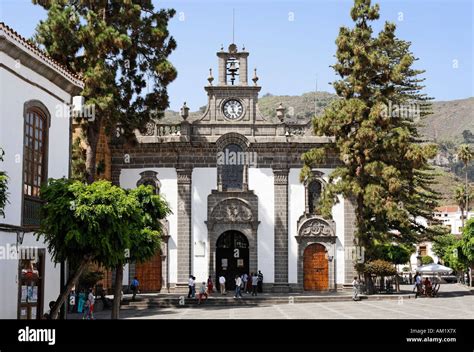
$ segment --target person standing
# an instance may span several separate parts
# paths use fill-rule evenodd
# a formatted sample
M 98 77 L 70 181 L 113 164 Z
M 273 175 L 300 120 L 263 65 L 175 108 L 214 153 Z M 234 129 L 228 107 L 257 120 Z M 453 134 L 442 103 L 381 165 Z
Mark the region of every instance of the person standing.
M 261 271 L 259 269 L 258 274 L 258 292 L 261 293 L 263 292 L 263 275 Z
M 235 294 L 234 298 L 242 298 L 241 290 L 242 280 L 240 276 L 236 275 L 235 280 Z
M 247 293 L 248 293 L 247 287 L 247 283 L 249 279 L 249 277 L 247 273 L 244 273 L 242 277 L 243 283 L 242 282 L 243 286 L 242 287 L 244 292 Z
M 188 298 L 194 297 L 194 287 L 195 283 L 194 278 L 191 274 L 188 281 L 188 287 L 189 289 L 188 294 Z
M 222 274 L 219 278 L 220 291 L 221 295 L 225 295 L 226 293 L 225 286 L 226 280 L 224 276 Z
M 213 292 L 213 282 L 211 276 L 209 276 L 207 282 L 207 288 L 208 294 L 214 293 Z
M 130 287 L 133 294 L 132 297 L 132 301 L 135 301 L 136 294 L 138 290 L 139 286 L 139 282 L 137 277 L 135 275 L 134 279 L 133 279 Z
M 257 296 L 258 277 L 258 276 L 252 273 L 251 276 L 252 292 L 252 296 Z
M 86 296 L 83 290 L 81 289 L 79 293 L 78 303 L 77 312 L 79 313 L 83 313 L 85 302 L 86 304 Z
M 202 282 L 198 296 L 198 304 L 201 304 L 201 302 L 205 296 L 205 299 L 209 298 L 208 297 L 208 293 L 206 291 L 206 283 L 204 282 Z
M 88 297 L 89 304 L 89 308 L 88 317 L 89 318 L 94 320 L 94 310 L 95 298 L 92 287 L 91 289 L 90 287 Z
M 352 298 L 354 301 L 358 301 L 361 299 L 358 297 L 359 293 L 359 287 L 360 285 L 357 277 L 354 277 L 354 279 L 352 283 L 353 289 L 353 293 Z
M 415 278 L 415 287 L 416 291 L 415 294 L 415 298 L 417 298 L 422 292 L 422 279 L 420 274 L 418 273 L 416 273 Z

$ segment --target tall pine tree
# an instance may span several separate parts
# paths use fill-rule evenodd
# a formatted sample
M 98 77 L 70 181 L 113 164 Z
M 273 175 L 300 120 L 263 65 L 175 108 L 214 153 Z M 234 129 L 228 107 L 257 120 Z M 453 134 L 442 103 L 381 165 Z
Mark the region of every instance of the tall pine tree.
M 104 0 L 95 1 L 79 0 L 32 0 L 48 11 L 46 19 L 37 26 L 34 40 L 47 51 L 50 56 L 71 70 L 83 76 L 85 83 L 85 88 L 82 94 L 85 98 L 86 104 L 95 107 L 94 117 L 86 116 L 82 124 L 87 145 L 86 162 L 87 180 L 93 182 L 96 171 L 96 151 L 101 127 L 105 127 L 109 132 L 119 123 L 124 130 L 125 134 L 130 136 L 134 129 L 141 128 L 154 116 L 158 116 L 168 107 L 169 103 L 166 86 L 176 78 L 177 72 L 167 58 L 176 47 L 176 42 L 169 34 L 167 27 L 169 21 L 175 14 L 174 10 L 164 10 L 155 11 L 151 0 L 126 0 L 122 1 Z
M 332 83 L 339 98 L 324 111 L 323 115 L 313 118 L 314 134 L 332 136 L 336 142 L 332 145 L 342 162 L 330 176 L 330 182 L 324 190 L 321 204 L 323 216 L 329 217 L 339 193 L 354 202 L 356 215 L 356 243 L 365 248 L 365 261 L 377 258 L 376 249 L 378 245 L 391 242 L 411 244 L 430 237 L 434 231 L 419 224 L 415 219 L 422 216 L 429 221 L 433 219 L 433 210 L 437 204 L 438 195 L 431 189 L 434 174 L 427 161 L 436 154 L 436 146 L 421 142 L 417 129 L 418 122 L 430 112 L 429 98 L 421 92 L 423 79 L 418 76 L 424 72 L 412 67 L 416 59 L 410 51 L 410 43 L 395 37 L 395 24 L 387 22 L 376 37 L 369 23 L 379 18 L 379 5 L 371 5 L 371 0 L 356 0 L 350 14 L 355 24 L 354 28 L 342 27 L 337 38 L 337 62 L 333 67 L 340 79 Z M 302 155 L 304 166 L 300 176 L 303 181 L 311 178 L 311 169 L 321 163 L 329 150 L 313 149 Z

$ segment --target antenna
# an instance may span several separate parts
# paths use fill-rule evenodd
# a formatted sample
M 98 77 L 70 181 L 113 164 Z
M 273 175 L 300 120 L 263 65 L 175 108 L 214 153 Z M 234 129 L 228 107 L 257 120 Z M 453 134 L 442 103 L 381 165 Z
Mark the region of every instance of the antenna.
M 235 44 L 235 8 L 233 8 L 233 20 L 232 35 L 232 43 Z

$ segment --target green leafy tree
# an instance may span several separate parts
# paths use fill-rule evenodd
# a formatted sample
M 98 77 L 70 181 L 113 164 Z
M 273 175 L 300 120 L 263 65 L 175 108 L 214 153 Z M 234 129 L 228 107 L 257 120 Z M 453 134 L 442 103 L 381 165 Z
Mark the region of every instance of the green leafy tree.
M 386 244 L 382 244 L 384 245 L 380 245 L 378 257 L 380 259 L 388 261 L 396 265 L 406 264 L 410 260 L 411 254 L 415 251 L 415 247 L 406 245 Z
M 42 209 L 42 220 L 38 235 L 43 237 L 54 262 L 58 263 L 67 259 L 78 264 L 75 273 L 69 279 L 65 289 L 61 292 L 50 314 L 54 320 L 57 316 L 59 309 L 65 301 L 73 286 L 77 285 L 78 279 L 90 263 L 95 263 L 107 269 L 120 268 L 117 275 L 120 285 L 114 296 L 114 307 L 119 307 L 121 295 L 122 266 L 127 262 L 126 250 L 130 250 L 130 258 L 138 261 L 150 259 L 158 249 L 160 245 L 161 224 L 159 220 L 165 218 L 169 212 L 168 205 L 159 195 L 155 195 L 150 187 L 141 186 L 131 191 L 126 191 L 106 181 L 98 181 L 89 185 L 78 181 L 60 179 L 49 180 L 49 184 L 42 188 L 41 196 L 45 203 Z M 118 309 L 114 308 L 112 317 L 118 317 Z
M 374 37 L 370 22 L 379 18 L 379 5 L 372 6 L 370 0 L 356 0 L 351 11 L 351 17 L 355 24 L 354 28 L 341 27 L 336 41 L 337 49 L 336 55 L 337 61 L 333 67 L 340 78 L 332 84 L 339 98 L 335 100 L 327 107 L 322 115 L 312 119 L 315 135 L 333 136 L 335 142 L 325 150 L 321 148 L 310 150 L 301 157 L 304 163 L 300 178 L 306 180 L 312 177 L 311 169 L 318 166 L 333 151 L 342 162 L 333 172 L 322 196 L 321 205 L 323 216 L 329 217 L 340 193 L 355 204 L 356 242 L 365 249 L 365 258 L 370 261 L 376 257 L 376 243 L 389 243 L 412 244 L 435 235 L 433 231 L 415 221 L 418 216 L 434 222 L 433 212 L 439 196 L 431 187 L 434 182 L 433 170 L 426 161 L 436 155 L 436 145 L 422 143 L 417 130 L 418 120 L 430 113 L 429 98 L 421 92 L 423 79 L 418 76 L 424 72 L 411 67 L 416 60 L 410 49 L 410 43 L 397 38 L 395 34 L 396 25 L 387 21 L 378 35 Z M 411 107 L 408 113 L 400 113 L 404 107 Z
M 8 186 L 7 188 L 8 177 L 5 171 L 1 170 L 0 171 L 0 216 L 5 217 L 4 209 L 8 201 L 7 198 L 8 193 L 7 190 Z M 0 162 L 4 162 L 3 161 L 4 152 L 2 148 L 0 148 Z
M 470 219 L 466 224 L 465 228 L 464 226 L 462 237 L 460 242 L 462 253 L 466 260 L 466 264 L 470 267 L 470 285 L 474 287 L 473 281 L 474 259 L 474 219 Z
M 103 126 L 110 133 L 119 124 L 125 136 L 131 136 L 134 129 L 141 128 L 153 117 L 160 117 L 169 104 L 167 85 L 176 78 L 177 72 L 167 58 L 176 47 L 176 42 L 169 34 L 167 27 L 169 20 L 176 14 L 173 9 L 155 11 L 152 0 L 105 1 L 33 0 L 33 3 L 42 6 L 47 12 L 47 18 L 37 26 L 34 40 L 47 51 L 50 56 L 69 69 L 81 75 L 86 83 L 82 93 L 88 106 L 94 106 L 93 113 L 82 114 L 82 126 L 87 143 L 86 154 L 86 167 L 88 183 L 93 182 L 96 172 L 96 153 L 100 130 Z
M 431 264 L 435 262 L 434 261 L 432 257 L 428 255 L 426 255 L 421 258 L 421 261 L 424 266 L 425 265 Z

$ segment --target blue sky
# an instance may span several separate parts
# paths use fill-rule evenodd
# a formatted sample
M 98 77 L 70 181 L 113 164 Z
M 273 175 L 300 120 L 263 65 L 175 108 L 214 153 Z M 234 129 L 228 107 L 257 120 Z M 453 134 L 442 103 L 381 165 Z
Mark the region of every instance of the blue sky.
M 276 95 L 296 95 L 315 90 L 317 80 L 318 90 L 333 92 L 330 83 L 336 78 L 333 71 L 329 66 L 334 63 L 335 41 L 340 25 L 352 26 L 349 14 L 352 4 L 351 0 L 241 0 L 237 1 L 195 0 L 154 1 L 157 7 L 175 8 L 177 13 L 170 23 L 170 32 L 177 39 L 178 47 L 170 58 L 178 71 L 178 77 L 169 87 L 171 108 L 177 110 L 185 100 L 193 111 L 208 102 L 204 89 L 209 67 L 217 73 L 217 59 L 215 55 L 222 43 L 226 48 L 232 40 L 232 9 L 235 8 L 235 42 L 241 48 L 243 44 L 250 53 L 249 70 L 257 67 L 263 94 L 270 92 Z M 372 26 L 378 31 L 385 20 L 396 22 L 398 37 L 412 42 L 412 50 L 419 59 L 415 66 L 426 70 L 426 92 L 437 100 L 452 100 L 474 96 L 473 75 L 473 3 L 469 0 L 380 0 L 381 20 Z M 46 13 L 41 7 L 33 5 L 30 0 L 0 0 L 1 6 L 0 19 L 24 36 L 31 37 L 39 20 L 45 17 Z

